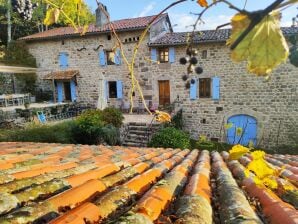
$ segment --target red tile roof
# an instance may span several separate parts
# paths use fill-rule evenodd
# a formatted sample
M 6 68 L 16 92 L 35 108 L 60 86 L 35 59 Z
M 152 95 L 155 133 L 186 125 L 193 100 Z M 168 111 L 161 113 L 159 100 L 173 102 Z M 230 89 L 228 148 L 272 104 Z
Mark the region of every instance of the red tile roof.
M 61 71 L 53 72 L 47 75 L 42 79 L 46 79 L 51 80 L 53 79 L 56 80 L 67 80 L 72 79 L 75 75 L 79 75 L 79 71 L 77 70 L 67 70 L 65 71 Z
M 56 28 L 46 31 L 34 34 L 24 37 L 20 38 L 20 40 L 37 40 L 46 39 L 57 38 L 73 36 L 80 36 L 80 34 L 76 32 L 74 28 L 70 27 L 59 27 L 61 28 Z M 118 20 L 112 22 L 114 25 L 116 31 L 121 31 L 138 30 L 146 28 L 147 26 L 152 20 L 155 16 L 154 14 L 154 16 L 150 16 L 134 18 Z M 102 33 L 110 32 L 110 28 L 109 24 L 106 25 L 101 28 L 98 28 L 93 24 L 89 26 L 88 30 L 85 35 L 95 34 Z M 161 18 L 166 17 L 169 15 L 167 14 L 163 14 L 159 17 Z
M 251 159 L 247 156 L 243 156 L 239 161 L 229 161 L 229 153 L 207 152 L 209 151 L 151 148 L 126 148 L 118 146 L 111 147 L 105 146 L 72 145 L 37 143 L 5 143 L 0 143 L 0 223 L 8 223 L 12 224 L 31 223 L 71 224 L 82 223 L 103 223 L 111 221 L 136 224 L 153 223 L 171 223 L 180 224 L 203 223 L 207 224 L 218 223 L 240 223 L 244 222 L 258 224 L 266 219 L 266 223 L 281 223 L 294 224 L 298 223 L 298 201 L 297 196 L 298 178 L 298 155 L 267 155 L 266 160 L 273 166 L 282 167 L 280 174 L 276 181 L 285 183 L 293 188 L 287 191 L 272 191 L 265 187 L 260 188 L 254 182 L 252 176 L 246 177 L 244 168 Z

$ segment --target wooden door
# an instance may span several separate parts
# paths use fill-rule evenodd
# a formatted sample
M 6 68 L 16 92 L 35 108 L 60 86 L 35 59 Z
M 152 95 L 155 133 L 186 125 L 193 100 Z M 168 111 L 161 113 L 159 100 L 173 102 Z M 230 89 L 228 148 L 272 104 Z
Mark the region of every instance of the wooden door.
M 169 80 L 161 80 L 163 81 L 158 81 L 159 87 L 159 105 L 165 105 L 170 104 L 170 84 Z

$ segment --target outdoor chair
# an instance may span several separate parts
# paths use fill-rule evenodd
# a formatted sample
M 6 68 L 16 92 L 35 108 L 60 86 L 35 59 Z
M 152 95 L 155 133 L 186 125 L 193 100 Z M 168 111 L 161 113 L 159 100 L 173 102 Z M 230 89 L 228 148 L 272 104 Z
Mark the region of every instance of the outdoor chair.
M 14 102 L 13 97 L 12 95 L 10 95 L 6 96 L 6 100 L 5 98 L 6 102 L 6 106 L 14 106 Z
M 4 98 L 0 98 L 0 107 L 5 107 L 6 106 L 5 99 Z
M 45 124 L 46 122 L 46 118 L 45 114 L 41 111 L 38 111 L 37 113 L 37 117 L 40 123 Z

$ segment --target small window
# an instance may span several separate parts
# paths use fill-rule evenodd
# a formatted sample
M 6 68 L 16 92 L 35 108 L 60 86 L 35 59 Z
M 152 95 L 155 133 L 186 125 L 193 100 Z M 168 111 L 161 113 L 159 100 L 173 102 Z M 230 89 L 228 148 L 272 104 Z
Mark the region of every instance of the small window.
M 202 98 L 210 98 L 211 96 L 211 78 L 200 78 L 199 81 L 199 97 Z
M 106 51 L 107 63 L 107 65 L 114 65 L 115 63 L 115 53 L 112 51 Z
M 206 59 L 207 57 L 207 50 L 204 50 L 202 53 L 202 59 Z
M 159 62 L 161 63 L 165 63 L 169 62 L 169 49 L 167 48 L 163 48 L 159 49 Z
M 109 92 L 109 98 L 117 98 L 117 82 L 115 81 L 110 81 L 108 82 Z
M 109 33 L 107 36 L 107 40 L 111 40 L 111 35 Z

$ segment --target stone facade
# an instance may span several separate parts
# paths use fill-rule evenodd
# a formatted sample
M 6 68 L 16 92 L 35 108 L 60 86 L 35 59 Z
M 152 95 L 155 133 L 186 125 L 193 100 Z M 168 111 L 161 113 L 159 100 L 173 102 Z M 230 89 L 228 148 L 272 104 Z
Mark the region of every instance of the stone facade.
M 298 122 L 298 69 L 289 63 L 282 64 L 272 73 L 271 78 L 267 81 L 262 77 L 257 77 L 247 72 L 245 63 L 233 63 L 229 57 L 230 52 L 223 42 L 205 43 L 198 44 L 199 54 L 199 64 L 205 71 L 200 75 L 196 75 L 192 78 L 211 78 L 215 76 L 220 77 L 220 100 L 209 98 L 199 98 L 195 100 L 190 99 L 189 89 L 185 89 L 185 83 L 182 79 L 182 75 L 186 73 L 186 66 L 180 64 L 178 59 L 185 56 L 185 46 L 175 46 L 175 63 L 158 63 L 150 61 L 150 46 L 148 48 L 149 34 L 138 50 L 138 54 L 135 64 L 135 73 L 141 85 L 146 100 L 158 103 L 159 97 L 158 80 L 170 80 L 170 98 L 172 103 L 179 98 L 180 105 L 183 109 L 186 129 L 196 138 L 200 135 L 205 135 L 209 138 L 225 140 L 223 126 L 232 115 L 245 114 L 256 118 L 258 125 L 257 138 L 260 145 L 264 147 L 273 146 L 277 144 L 291 144 L 289 136 L 297 126 Z M 113 65 L 101 66 L 99 62 L 99 51 L 95 49 L 101 44 L 104 49 L 112 49 L 116 43 L 115 39 L 107 40 L 107 34 L 98 34 L 98 35 L 69 38 L 63 40 L 52 40 L 32 41 L 27 43 L 30 53 L 36 57 L 38 68 L 38 86 L 49 91 L 52 87 L 51 82 L 41 79 L 53 71 L 59 71 L 58 56 L 60 52 L 67 52 L 69 56 L 69 69 L 78 70 L 77 83 L 78 101 L 91 104 L 100 108 L 107 106 L 104 90 L 105 81 L 114 81 L 121 80 L 123 84 L 123 91 L 124 101 L 128 101 L 128 97 L 131 86 L 129 72 L 123 60 L 121 65 Z M 135 42 L 124 42 L 130 38 L 141 36 L 141 31 L 119 32 L 120 38 L 123 42 L 124 51 L 129 61 L 132 58 Z M 121 103 L 116 99 L 108 99 L 111 106 Z M 204 50 L 207 50 L 207 58 L 203 59 L 201 55 Z M 140 97 L 136 94 L 134 98 L 137 102 Z M 87 49 L 79 51 L 83 46 Z

